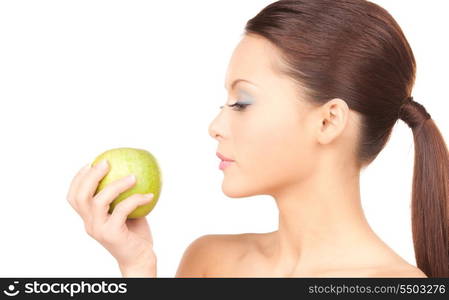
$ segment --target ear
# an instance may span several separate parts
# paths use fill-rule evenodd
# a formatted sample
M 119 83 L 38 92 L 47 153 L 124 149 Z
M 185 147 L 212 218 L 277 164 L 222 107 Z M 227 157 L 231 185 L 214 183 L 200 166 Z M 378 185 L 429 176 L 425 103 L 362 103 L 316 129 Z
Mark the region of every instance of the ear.
M 321 123 L 319 127 L 318 134 L 318 141 L 322 144 L 326 144 L 330 143 L 334 140 L 341 135 L 346 126 L 349 114 L 349 108 L 346 102 L 343 100 L 336 98 L 321 106 L 319 115 Z

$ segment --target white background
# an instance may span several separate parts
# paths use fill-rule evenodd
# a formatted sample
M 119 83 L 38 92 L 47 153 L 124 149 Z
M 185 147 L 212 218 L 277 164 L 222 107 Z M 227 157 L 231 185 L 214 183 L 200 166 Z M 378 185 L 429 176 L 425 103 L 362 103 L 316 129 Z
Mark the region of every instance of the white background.
M 201 235 L 219 233 L 263 232 L 276 230 L 277 210 L 273 199 L 267 195 L 232 200 L 221 192 L 222 171 L 218 170 L 217 143 L 208 134 L 208 126 L 226 100 L 227 94 L 223 87 L 226 69 L 233 50 L 240 39 L 246 22 L 272 1 L 87 1 L 0 1 L 0 8 L 0 181 L 1 190 L 0 223 L 1 239 L 0 256 L 0 276 L 23 277 L 43 276 L 48 277 L 113 277 L 121 275 L 114 259 L 102 246 L 86 234 L 80 218 L 66 201 L 68 187 L 77 170 L 105 150 L 117 147 L 145 148 L 156 156 L 162 169 L 164 178 L 162 194 L 157 205 L 148 217 L 152 229 L 158 261 L 158 277 L 173 277 L 183 253 L 188 244 Z M 370 223 L 385 242 L 410 263 L 415 264 L 410 225 L 410 204 L 413 157 L 413 142 L 411 130 L 402 122 L 398 122 L 386 148 L 362 174 L 361 187 L 363 205 Z M 413 49 L 418 65 L 417 80 L 413 94 L 416 101 L 423 103 L 448 141 L 449 135 L 447 78 L 449 45 L 447 35 L 449 25 L 447 1 L 373 0 L 388 10 L 400 24 Z

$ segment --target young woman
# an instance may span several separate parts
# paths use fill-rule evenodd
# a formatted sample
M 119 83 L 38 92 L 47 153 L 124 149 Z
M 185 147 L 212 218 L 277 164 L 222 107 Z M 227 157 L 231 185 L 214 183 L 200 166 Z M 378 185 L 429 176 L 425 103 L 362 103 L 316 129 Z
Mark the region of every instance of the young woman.
M 198 238 L 185 251 L 176 275 L 180 277 L 288 277 L 449 277 L 448 223 L 449 157 L 447 147 L 437 127 L 423 106 L 411 98 L 416 68 L 413 53 L 401 29 L 389 13 L 377 5 L 364 0 L 281 0 L 269 5 L 247 23 L 244 35 L 234 51 L 229 65 L 225 84 L 229 94 L 228 101 L 209 127 L 210 134 L 218 143 L 218 156 L 222 159 L 223 181 L 222 189 L 227 196 L 237 198 L 263 194 L 273 196 L 279 210 L 279 227 L 277 231 L 263 234 L 209 235 Z M 417 267 L 410 264 L 397 254 L 377 236 L 368 223 L 361 206 L 360 185 L 360 171 L 374 160 L 388 140 L 394 125 L 401 118 L 413 131 L 415 146 L 412 209 L 413 235 Z M 67 199 L 84 220 L 86 231 L 116 258 L 123 276 L 156 276 L 156 256 L 152 248 L 152 238 L 146 219 L 127 220 L 126 216 L 138 206 L 148 201 L 141 195 L 134 195 L 121 202 L 110 216 L 107 212 L 110 201 L 135 184 L 127 179 L 118 180 L 93 197 L 98 183 L 108 172 L 108 164 L 84 167 L 74 178 Z

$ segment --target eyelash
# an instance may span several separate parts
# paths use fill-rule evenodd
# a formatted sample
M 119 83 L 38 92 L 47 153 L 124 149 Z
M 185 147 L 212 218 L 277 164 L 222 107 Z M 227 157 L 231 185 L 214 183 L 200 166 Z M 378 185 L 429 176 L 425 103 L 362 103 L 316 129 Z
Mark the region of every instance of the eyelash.
M 226 105 L 232 108 L 237 111 L 241 111 L 245 109 L 248 105 L 251 105 L 249 104 L 242 103 L 236 102 L 235 103 L 231 105 L 228 104 Z M 221 108 L 225 107 L 223 106 L 219 107 Z

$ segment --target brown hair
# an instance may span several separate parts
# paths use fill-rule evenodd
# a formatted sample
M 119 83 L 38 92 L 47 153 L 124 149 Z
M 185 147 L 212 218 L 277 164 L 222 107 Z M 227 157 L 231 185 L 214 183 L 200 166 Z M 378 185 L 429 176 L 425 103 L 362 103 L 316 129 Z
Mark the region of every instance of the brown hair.
M 245 34 L 254 34 L 264 37 L 281 50 L 282 72 L 297 82 L 309 102 L 321 105 L 334 98 L 339 98 L 346 101 L 350 109 L 360 113 L 362 119 L 357 155 L 361 167 L 373 161 L 386 144 L 398 119 L 404 120 L 413 131 L 415 150 L 412 196 L 412 227 L 414 247 L 417 266 L 429 277 L 449 277 L 449 226 L 448 222 L 449 184 L 449 154 L 443 138 L 434 122 L 423 106 L 411 99 L 411 92 L 415 81 L 416 63 L 412 50 L 400 27 L 394 19 L 386 10 L 374 3 L 364 0 L 280 0 L 269 5 L 246 23 Z

